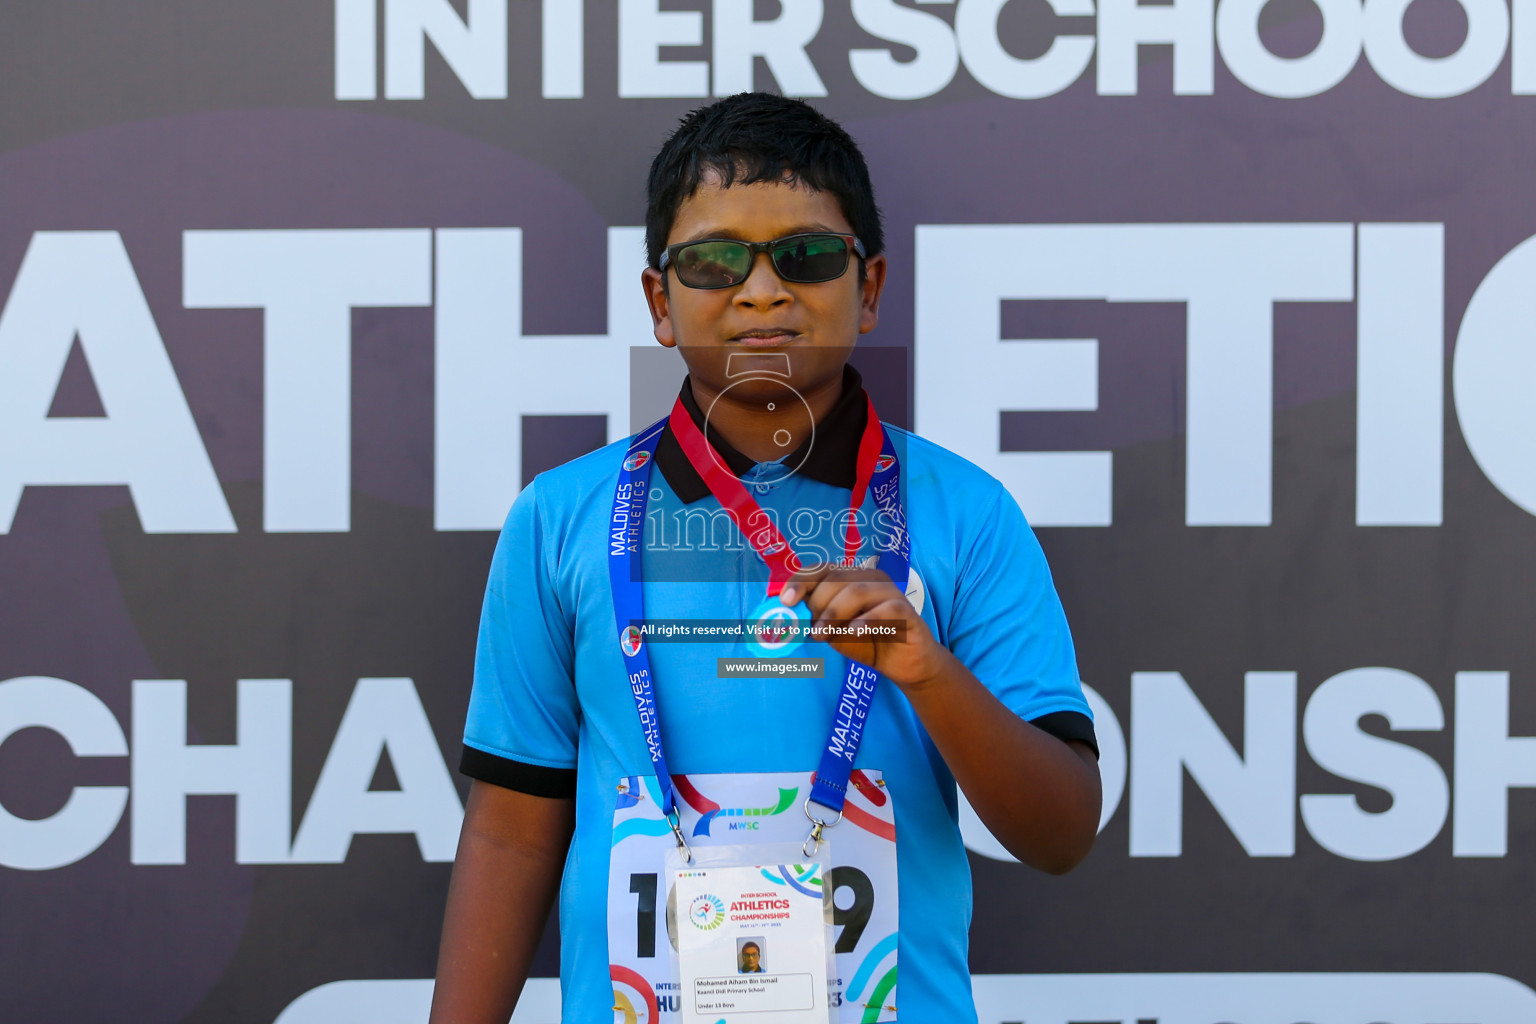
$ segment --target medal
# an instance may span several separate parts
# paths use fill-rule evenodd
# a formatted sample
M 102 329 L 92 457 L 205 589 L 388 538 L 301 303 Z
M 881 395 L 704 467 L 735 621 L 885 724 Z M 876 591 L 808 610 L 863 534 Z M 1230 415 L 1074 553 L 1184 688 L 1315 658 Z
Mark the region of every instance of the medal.
M 809 613 L 802 601 L 787 607 L 776 597 L 769 596 L 759 605 L 746 625 L 748 650 L 760 657 L 775 657 L 787 654 L 800 646 L 811 626 Z

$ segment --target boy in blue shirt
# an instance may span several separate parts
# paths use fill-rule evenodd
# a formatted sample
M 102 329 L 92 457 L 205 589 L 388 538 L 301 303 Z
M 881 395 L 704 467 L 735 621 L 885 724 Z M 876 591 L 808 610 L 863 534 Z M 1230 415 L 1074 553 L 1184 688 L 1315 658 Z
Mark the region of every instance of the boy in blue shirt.
M 858 336 L 875 328 L 886 269 L 879 215 L 862 157 L 846 132 L 802 101 L 745 93 L 692 112 L 654 160 L 648 185 L 646 294 L 660 344 L 678 348 L 690 373 L 667 422 L 538 477 L 519 497 L 503 531 L 488 581 L 462 767 L 473 781 L 449 895 L 432 1014 L 433 1024 L 504 1024 L 513 1009 L 556 891 L 561 899 L 564 1020 L 676 1021 L 688 995 L 675 984 L 676 931 L 661 857 L 667 850 L 804 838 L 808 855 L 826 835 L 834 900 L 832 1015 L 842 1021 L 974 1021 L 966 962 L 970 877 L 956 822 L 956 783 L 997 838 L 1024 863 L 1058 874 L 1084 858 L 1096 833 L 1100 798 L 1094 738 L 1065 621 L 1038 544 L 1002 485 L 958 456 L 880 422 L 847 361 Z M 655 621 L 781 622 L 814 621 L 815 639 L 661 643 L 641 626 Z M 732 675 L 720 655 L 784 653 L 819 659 L 820 676 Z M 877 640 L 846 624 L 888 627 L 896 638 Z

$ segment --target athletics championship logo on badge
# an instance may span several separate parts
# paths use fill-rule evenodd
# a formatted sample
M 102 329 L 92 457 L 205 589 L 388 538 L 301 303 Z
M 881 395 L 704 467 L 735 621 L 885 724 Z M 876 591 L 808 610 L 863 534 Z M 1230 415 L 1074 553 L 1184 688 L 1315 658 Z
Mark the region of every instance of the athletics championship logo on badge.
M 714 930 L 722 924 L 725 918 L 724 902 L 712 894 L 701 894 L 694 899 L 690 905 L 688 917 L 695 927 L 705 931 Z
M 630 625 L 621 632 L 619 637 L 621 648 L 626 656 L 632 657 L 639 651 L 642 641 L 642 635 L 640 629 L 634 625 Z
M 896 461 L 895 456 L 888 454 L 882 453 L 875 462 L 873 472 L 878 473 L 884 472 L 893 466 Z
M 651 452 L 642 450 L 631 453 L 623 463 L 623 470 L 631 472 L 636 471 L 642 467 L 650 460 Z
M 747 647 L 754 654 L 761 657 L 773 657 L 785 654 L 797 648 L 803 641 L 803 634 L 809 627 L 809 615 L 803 603 L 786 607 L 775 595 L 768 598 L 759 606 L 748 623 Z

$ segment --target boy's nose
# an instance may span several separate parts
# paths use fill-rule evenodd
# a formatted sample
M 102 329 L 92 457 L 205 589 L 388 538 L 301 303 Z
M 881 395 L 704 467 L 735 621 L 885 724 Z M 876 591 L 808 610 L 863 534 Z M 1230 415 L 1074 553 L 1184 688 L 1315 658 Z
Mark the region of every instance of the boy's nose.
M 738 302 L 764 309 L 792 300 L 792 295 L 775 269 L 767 253 L 757 253 L 748 276 L 739 288 L 736 298 Z

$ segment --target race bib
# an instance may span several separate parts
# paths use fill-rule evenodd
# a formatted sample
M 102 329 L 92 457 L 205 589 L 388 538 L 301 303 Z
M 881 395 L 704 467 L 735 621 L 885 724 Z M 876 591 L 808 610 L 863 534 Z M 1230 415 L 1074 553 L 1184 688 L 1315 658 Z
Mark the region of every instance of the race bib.
M 812 975 L 812 985 L 826 985 L 824 1001 L 811 1000 L 840 1024 L 886 1024 L 897 1020 L 898 889 L 893 797 L 878 770 L 854 770 L 841 823 L 826 831 L 825 863 L 802 855 L 800 864 L 757 864 L 751 854 L 732 851 L 731 866 L 718 868 L 719 857 L 699 856 L 696 870 L 728 872 L 696 882 L 667 867 L 668 854 L 678 847 L 662 811 L 655 776 L 632 776 L 617 780 L 618 799 L 613 821 L 608 893 L 608 939 L 616 1024 L 689 1024 L 704 1019 L 698 1006 L 743 1000 L 793 1014 L 804 979 L 788 977 L 771 985 L 750 985 L 767 974 Z M 812 772 L 675 776 L 682 829 L 693 851 L 724 847 L 801 846 L 811 826 L 802 808 L 810 791 Z M 807 894 L 832 891 L 824 944 L 833 954 L 822 976 L 795 968 L 799 961 L 768 929 L 750 933 L 751 913 L 778 913 L 784 908 L 739 913 L 729 945 L 694 941 L 725 927 L 730 905 L 783 900 L 768 893 L 798 888 Z M 699 911 L 703 924 L 714 919 L 713 905 L 703 895 L 721 901 L 721 921 L 713 930 L 695 927 L 687 915 Z M 769 1013 L 738 1009 L 742 1021 L 769 1020 Z M 707 1022 L 738 1020 L 732 1012 L 715 1012 Z M 747 943 L 758 937 L 755 970 Z M 741 899 L 725 900 L 739 886 Z

